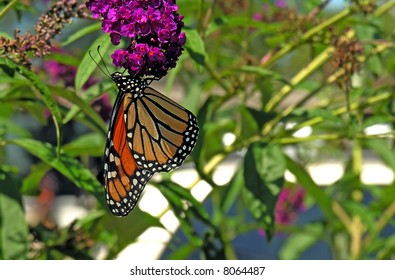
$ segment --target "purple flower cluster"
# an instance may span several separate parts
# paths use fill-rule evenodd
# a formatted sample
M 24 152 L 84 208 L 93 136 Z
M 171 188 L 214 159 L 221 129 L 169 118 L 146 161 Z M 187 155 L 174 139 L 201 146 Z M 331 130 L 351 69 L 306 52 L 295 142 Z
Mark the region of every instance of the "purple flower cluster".
M 180 31 L 184 24 L 182 21 L 183 17 L 177 13 L 178 7 L 174 0 L 87 0 L 86 5 L 95 18 L 102 17 L 102 30 L 110 34 L 111 42 L 117 46 L 122 38 L 127 38 L 131 41 L 125 50 L 121 49 L 117 50 L 112 54 L 113 64 L 119 68 L 124 67 L 132 75 L 142 76 L 147 75 L 159 78 L 165 75 L 169 69 L 175 67 L 177 61 L 183 49 L 186 40 L 185 33 Z

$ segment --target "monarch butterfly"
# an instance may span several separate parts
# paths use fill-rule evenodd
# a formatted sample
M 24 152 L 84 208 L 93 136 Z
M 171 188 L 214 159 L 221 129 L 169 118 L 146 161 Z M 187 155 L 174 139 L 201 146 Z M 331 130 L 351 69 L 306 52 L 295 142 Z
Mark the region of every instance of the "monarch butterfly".
M 111 115 L 107 140 L 104 156 L 104 180 L 106 201 L 112 213 L 117 216 L 126 216 L 135 206 L 146 184 L 156 172 L 166 172 L 178 167 L 192 151 L 196 143 L 199 131 L 196 118 L 191 112 L 149 86 L 147 80 L 135 76 L 125 75 L 115 71 L 111 76 L 119 91 Z

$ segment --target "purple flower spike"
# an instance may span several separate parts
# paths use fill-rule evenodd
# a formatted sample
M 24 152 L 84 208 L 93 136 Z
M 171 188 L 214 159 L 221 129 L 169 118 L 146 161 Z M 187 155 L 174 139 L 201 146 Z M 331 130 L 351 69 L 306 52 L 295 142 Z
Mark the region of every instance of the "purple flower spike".
M 86 3 L 87 8 L 91 11 L 94 18 L 102 17 L 102 30 L 110 34 L 112 45 L 119 45 L 122 38 L 126 38 L 131 43 L 123 50 L 117 50 L 112 55 L 114 65 L 119 68 L 123 67 L 127 69 L 130 75 L 141 76 L 145 75 L 160 78 L 167 74 L 168 69 L 175 67 L 177 61 L 183 50 L 186 40 L 185 33 L 181 32 L 181 29 L 184 25 L 182 21 L 183 17 L 177 13 L 178 7 L 174 0 L 130 0 L 126 1 L 114 0 L 88 0 Z

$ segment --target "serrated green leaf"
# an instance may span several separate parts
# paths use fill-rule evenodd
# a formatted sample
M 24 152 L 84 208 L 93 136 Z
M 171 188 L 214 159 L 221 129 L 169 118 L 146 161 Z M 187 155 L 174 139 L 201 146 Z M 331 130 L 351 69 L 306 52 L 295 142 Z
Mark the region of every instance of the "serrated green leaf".
M 281 147 L 281 146 L 264 143 L 254 143 L 249 147 L 244 160 L 244 179 L 246 186 L 245 191 L 246 203 L 249 210 L 255 219 L 262 224 L 269 240 L 273 237 L 275 223 L 274 214 L 276 202 L 284 182 L 284 175 L 286 167 L 285 160 Z
M 96 49 L 100 46 L 100 51 L 103 56 L 106 53 L 111 43 L 109 36 L 107 34 L 103 34 L 103 35 L 96 39 L 91 45 L 88 49 L 83 58 L 77 70 L 75 82 L 75 88 L 77 93 L 79 94 L 83 86 L 97 67 L 96 63 L 100 63 L 101 57 Z

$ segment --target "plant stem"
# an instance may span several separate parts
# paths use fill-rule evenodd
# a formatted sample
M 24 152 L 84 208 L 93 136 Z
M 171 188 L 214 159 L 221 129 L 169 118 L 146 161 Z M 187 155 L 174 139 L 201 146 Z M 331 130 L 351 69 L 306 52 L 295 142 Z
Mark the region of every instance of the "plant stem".
M 292 89 L 316 70 L 324 63 L 330 58 L 334 51 L 334 47 L 328 47 L 322 52 L 312 61 L 304 68 L 300 71 L 291 79 L 290 83 L 283 86 L 278 93 L 276 93 L 270 101 L 265 105 L 264 111 L 269 112 L 273 110 L 291 91 Z
M 366 237 L 364 240 L 364 246 L 366 246 L 370 244 L 380 231 L 382 231 L 385 226 L 392 220 L 395 214 L 395 201 L 394 201 L 386 208 L 382 215 L 380 215 L 375 225 L 375 232 L 370 232 Z
M 374 11 L 373 15 L 377 17 L 380 16 L 386 12 L 394 6 L 395 6 L 395 0 L 390 0 L 392 1 L 388 1 L 383 4 L 378 6 L 378 8 Z
M 385 92 L 378 95 L 367 98 L 365 102 L 355 102 L 350 104 L 350 110 L 357 110 L 366 106 L 367 106 L 381 102 L 391 98 L 393 94 L 389 92 Z M 303 127 L 308 126 L 312 126 L 320 123 L 324 121 L 323 117 L 315 117 L 311 119 L 304 122 L 300 123 L 293 128 L 292 131 L 295 131 Z M 348 107 L 344 106 L 339 108 L 332 111 L 332 114 L 335 116 L 341 115 L 347 112 L 347 108 Z
M 274 53 L 272 57 L 263 65 L 268 68 L 269 68 L 282 57 L 290 52 L 302 43 L 310 39 L 315 35 L 326 28 L 341 20 L 345 18 L 351 14 L 351 9 L 346 9 L 332 17 L 321 23 L 309 30 L 300 37 L 300 39 L 289 43 L 282 48 L 278 51 Z
M 11 10 L 14 5 L 19 1 L 17 0 L 13 0 L 7 4 L 0 12 L 0 19 L 4 17 L 7 12 Z
M 365 55 L 358 57 L 358 60 L 362 62 L 366 61 L 370 56 L 378 54 L 389 48 L 392 48 L 393 46 L 392 42 L 381 42 L 372 52 L 367 55 Z M 299 107 L 300 103 L 296 103 L 290 105 L 279 113 L 276 118 L 272 121 L 274 123 L 267 124 L 271 126 L 270 128 L 271 128 L 282 119 L 291 113 L 294 109 Z M 325 83 L 320 86 L 320 90 L 321 89 L 330 84 L 334 82 L 340 77 L 344 74 L 344 69 L 339 69 L 334 73 L 327 78 Z M 300 128 L 300 125 L 296 125 L 291 131 L 295 131 Z M 308 98 L 312 98 L 313 94 L 310 94 Z M 348 110 L 348 111 L 352 110 L 351 106 Z M 317 89 L 314 91 L 317 92 Z M 302 100 L 305 101 L 307 100 Z
M 204 66 L 206 70 L 210 75 L 218 84 L 220 86 L 223 88 L 226 94 L 225 95 L 223 98 L 224 100 L 229 99 L 225 97 L 228 96 L 233 96 L 233 92 L 234 92 L 223 80 L 213 69 L 206 61 L 204 64 Z

